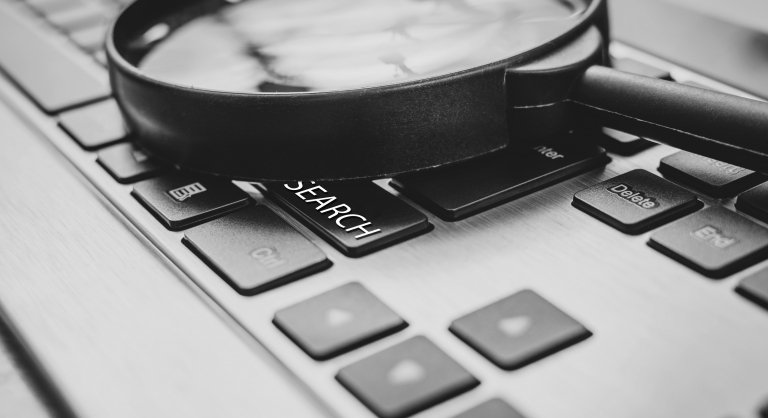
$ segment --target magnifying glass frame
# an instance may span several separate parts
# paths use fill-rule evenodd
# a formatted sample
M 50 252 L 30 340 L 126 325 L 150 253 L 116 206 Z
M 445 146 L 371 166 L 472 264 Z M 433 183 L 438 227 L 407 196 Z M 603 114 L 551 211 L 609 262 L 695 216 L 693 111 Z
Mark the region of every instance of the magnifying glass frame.
M 233 93 L 200 89 L 171 84 L 151 78 L 134 65 L 137 57 L 131 57 L 130 42 L 159 22 L 167 21 L 172 26 L 181 24 L 172 20 L 180 9 L 215 7 L 216 2 L 200 1 L 191 4 L 184 0 L 139 0 L 126 9 L 111 27 L 106 43 L 113 91 L 136 142 L 153 156 L 189 170 L 250 181 L 333 180 L 392 177 L 398 174 L 459 162 L 506 148 L 508 144 L 526 141 L 509 123 L 508 104 L 517 94 L 506 86 L 507 71 L 563 47 L 592 27 L 598 28 L 603 38 L 608 39 L 607 5 L 605 0 L 593 0 L 571 28 L 549 41 L 516 56 L 460 72 L 396 84 L 347 90 L 291 93 Z M 567 131 L 568 126 L 548 126 L 549 131 Z

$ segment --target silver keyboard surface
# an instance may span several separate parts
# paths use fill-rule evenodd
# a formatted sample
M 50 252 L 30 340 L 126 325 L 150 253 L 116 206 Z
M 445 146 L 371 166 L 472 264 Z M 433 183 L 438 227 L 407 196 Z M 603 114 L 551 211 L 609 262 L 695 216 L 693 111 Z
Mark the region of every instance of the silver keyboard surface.
M 104 99 L 99 92 L 72 102 L 40 99 L 34 91 L 21 92 L 26 82 L 7 70 L 0 83 L 0 97 L 64 155 L 91 185 L 160 257 L 191 280 L 232 326 L 269 352 L 336 415 L 346 417 L 375 417 L 373 411 L 336 378 L 340 371 L 422 335 L 478 380 L 480 384 L 412 415 L 421 418 L 452 417 L 494 398 L 501 398 L 526 417 L 678 418 L 682 417 L 757 418 L 768 397 L 768 311 L 733 291 L 743 279 L 768 267 L 767 256 L 720 280 L 711 279 L 647 246 L 650 236 L 663 225 L 638 235 L 627 235 L 571 206 L 574 194 L 632 170 L 642 169 L 659 176 L 660 161 L 678 150 L 658 145 L 624 155 L 609 151 L 610 163 L 456 221 L 445 221 L 390 186 L 389 179 L 376 180 L 378 187 L 425 215 L 432 229 L 360 257 L 349 257 L 257 183 L 234 182 L 257 205 L 266 206 L 313 244 L 333 263 L 329 268 L 247 297 L 221 278 L 226 272 L 213 268 L 182 242 L 186 232 L 169 230 L 132 195 L 133 185 L 119 183 L 97 160 L 98 150 L 112 145 L 112 140 L 92 147 L 77 143 L 60 125 L 69 111 Z M 592 334 L 553 354 L 510 371 L 497 366 L 448 329 L 455 320 L 525 290 L 531 290 L 581 325 Z M 274 322 L 277 312 L 353 282 L 360 284 L 408 325 L 325 360 L 315 360 Z M 106 78 L 99 47 L 78 45 L 69 32 L 48 25 L 34 2 L 0 1 L 0 21 L 22 22 L 28 30 L 57 45 L 71 42 L 64 52 L 95 81 Z M 613 59 L 629 59 L 669 73 L 674 80 L 757 99 L 753 96 L 616 41 L 610 48 Z M 675 183 L 698 197 L 705 207 L 722 207 L 764 226 L 768 224 L 735 209 L 736 197 L 714 198 L 682 183 Z M 119 5 L 105 8 L 108 17 Z

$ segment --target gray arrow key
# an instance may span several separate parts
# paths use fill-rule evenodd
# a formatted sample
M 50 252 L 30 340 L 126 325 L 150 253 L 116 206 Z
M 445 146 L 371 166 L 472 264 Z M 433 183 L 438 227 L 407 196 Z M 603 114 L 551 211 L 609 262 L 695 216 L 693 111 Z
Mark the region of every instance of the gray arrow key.
M 456 418 L 524 418 L 520 413 L 515 410 L 505 402 L 500 399 L 496 398 L 487 401 L 455 417 Z
M 425 337 L 417 336 L 344 368 L 336 376 L 338 381 L 381 418 L 400 418 L 409 416 L 471 389 L 480 383 L 473 376 Z
M 349 283 L 279 311 L 275 315 L 273 323 L 315 360 L 325 360 L 389 335 L 405 328 L 408 324 L 359 283 Z
M 450 325 L 450 331 L 502 369 L 513 370 L 524 366 L 589 337 L 591 333 L 582 325 L 531 290 L 524 290 L 456 320 Z
M 331 264 L 322 251 L 271 210 L 264 206 L 257 206 L 244 209 L 186 231 L 183 242 L 196 253 L 240 294 L 253 295 L 322 270 L 328 268 Z

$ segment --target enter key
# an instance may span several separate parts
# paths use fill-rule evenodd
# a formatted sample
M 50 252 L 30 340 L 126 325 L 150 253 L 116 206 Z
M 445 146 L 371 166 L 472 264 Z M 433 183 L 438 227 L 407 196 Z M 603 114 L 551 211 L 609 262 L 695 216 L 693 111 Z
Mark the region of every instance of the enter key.
M 515 148 L 502 151 L 464 163 L 442 168 L 398 176 L 391 181 L 391 185 L 441 218 L 450 221 L 455 221 L 499 205 L 605 164 L 609 161 L 604 149 L 593 145 L 575 144 L 546 144 L 525 148 Z

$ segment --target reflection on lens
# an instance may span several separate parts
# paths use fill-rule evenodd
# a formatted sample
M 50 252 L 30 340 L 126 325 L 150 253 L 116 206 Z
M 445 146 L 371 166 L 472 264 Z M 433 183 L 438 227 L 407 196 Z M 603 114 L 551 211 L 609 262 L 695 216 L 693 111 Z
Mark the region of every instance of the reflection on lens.
M 276 92 L 327 91 L 386 85 L 446 74 L 483 65 L 525 52 L 562 33 L 577 22 L 586 7 L 586 0 L 245 0 L 241 2 L 230 2 L 215 13 L 197 18 L 177 29 L 150 51 L 139 66 L 144 73 L 159 80 L 203 89 L 238 92 Z

